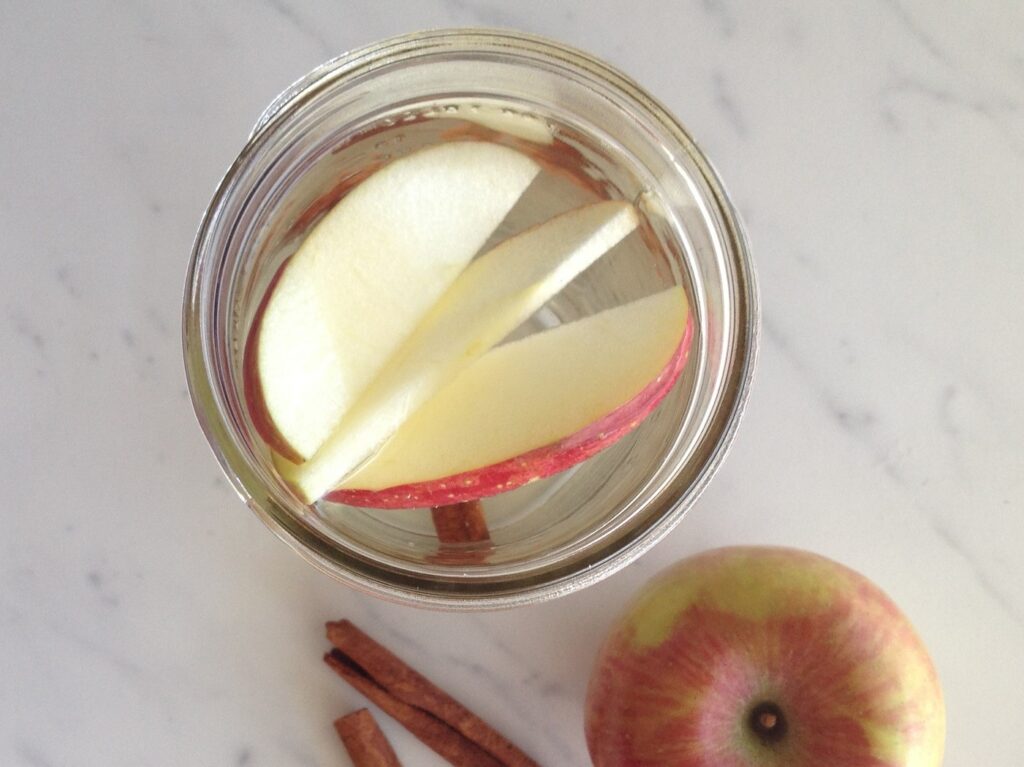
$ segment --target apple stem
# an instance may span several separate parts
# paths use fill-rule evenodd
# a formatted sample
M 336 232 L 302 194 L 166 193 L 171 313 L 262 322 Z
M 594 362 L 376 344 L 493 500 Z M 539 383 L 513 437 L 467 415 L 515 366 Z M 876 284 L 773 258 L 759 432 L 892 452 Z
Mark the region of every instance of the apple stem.
M 785 736 L 788 726 L 785 718 L 781 709 L 775 702 L 765 701 L 758 704 L 751 709 L 748 719 L 748 726 L 764 745 L 769 745 L 777 743 Z

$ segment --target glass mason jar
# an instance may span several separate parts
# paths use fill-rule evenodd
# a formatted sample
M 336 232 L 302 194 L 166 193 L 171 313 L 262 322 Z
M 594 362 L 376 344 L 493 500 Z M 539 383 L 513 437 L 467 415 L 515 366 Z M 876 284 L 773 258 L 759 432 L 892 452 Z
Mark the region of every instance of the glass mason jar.
M 718 469 L 738 423 L 750 382 L 759 324 L 756 285 L 739 219 L 711 165 L 679 123 L 635 82 L 591 56 L 544 39 L 508 31 L 443 30 L 406 35 L 342 55 L 293 84 L 268 107 L 217 189 L 197 235 L 187 279 L 183 324 L 186 373 L 197 416 L 228 479 L 247 504 L 281 538 L 317 567 L 358 589 L 407 604 L 453 609 L 491 608 L 524 605 L 568 593 L 604 578 L 642 554 L 675 527 Z M 642 215 L 641 233 L 590 268 L 529 321 L 523 333 L 559 324 L 677 284 L 686 288 L 696 331 L 685 371 L 671 393 L 631 434 L 573 469 L 483 501 L 492 539 L 483 543 L 439 544 L 426 510 L 385 511 L 299 501 L 275 471 L 269 450 L 255 429 L 244 398 L 242 356 L 258 305 L 273 276 L 323 212 L 372 169 L 423 144 L 491 136 L 514 142 L 555 170 L 516 224 L 520 227 L 599 197 L 632 200 Z

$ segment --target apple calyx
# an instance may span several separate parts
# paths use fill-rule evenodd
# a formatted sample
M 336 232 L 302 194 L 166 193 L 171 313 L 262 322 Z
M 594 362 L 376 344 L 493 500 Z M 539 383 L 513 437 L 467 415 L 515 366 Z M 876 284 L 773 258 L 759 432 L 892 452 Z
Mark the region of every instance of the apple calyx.
M 751 708 L 747 721 L 747 726 L 764 746 L 772 746 L 784 739 L 788 730 L 788 723 L 780 706 L 772 701 L 762 701 Z

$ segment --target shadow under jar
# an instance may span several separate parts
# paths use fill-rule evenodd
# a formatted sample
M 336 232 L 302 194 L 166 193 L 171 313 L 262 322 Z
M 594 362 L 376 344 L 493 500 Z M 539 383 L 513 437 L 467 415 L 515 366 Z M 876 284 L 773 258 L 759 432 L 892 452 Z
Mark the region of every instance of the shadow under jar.
M 195 410 L 217 458 L 237 492 L 271 529 L 309 561 L 348 584 L 378 596 L 418 606 L 471 609 L 517 606 L 562 595 L 595 582 L 634 560 L 671 530 L 699 495 L 723 458 L 740 416 L 751 377 L 758 327 L 757 293 L 745 240 L 735 212 L 711 166 L 679 123 L 631 80 L 591 56 L 546 40 L 507 31 L 445 30 L 403 36 L 343 55 L 305 76 L 270 105 L 215 193 L 195 241 L 184 303 L 185 364 Z M 458 556 L 439 556 L 439 544 L 427 509 L 373 510 L 330 503 L 303 504 L 280 479 L 250 416 L 243 392 L 243 354 L 256 312 L 273 276 L 324 212 L 375 168 L 424 146 L 458 140 L 497 140 L 532 155 L 544 169 L 492 238 L 491 244 L 558 213 L 598 199 L 631 200 L 641 214 L 641 228 L 587 270 L 511 336 L 517 337 L 583 317 L 675 285 L 685 287 L 696 329 L 686 369 L 670 394 L 632 434 L 568 471 L 483 500 L 491 541 L 453 545 Z

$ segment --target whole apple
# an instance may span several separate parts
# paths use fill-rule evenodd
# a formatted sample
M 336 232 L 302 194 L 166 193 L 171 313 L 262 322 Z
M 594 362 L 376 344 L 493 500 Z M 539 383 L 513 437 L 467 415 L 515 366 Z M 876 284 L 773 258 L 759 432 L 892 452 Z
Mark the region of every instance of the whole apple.
M 931 767 L 941 765 L 945 731 L 945 713 L 939 681 L 928 653 L 906 617 L 879 588 L 855 571 L 821 556 L 792 549 L 761 547 L 735 547 L 712 550 L 681 561 L 650 582 L 617 622 L 599 654 L 587 692 L 585 728 L 589 751 L 595 767 Z

